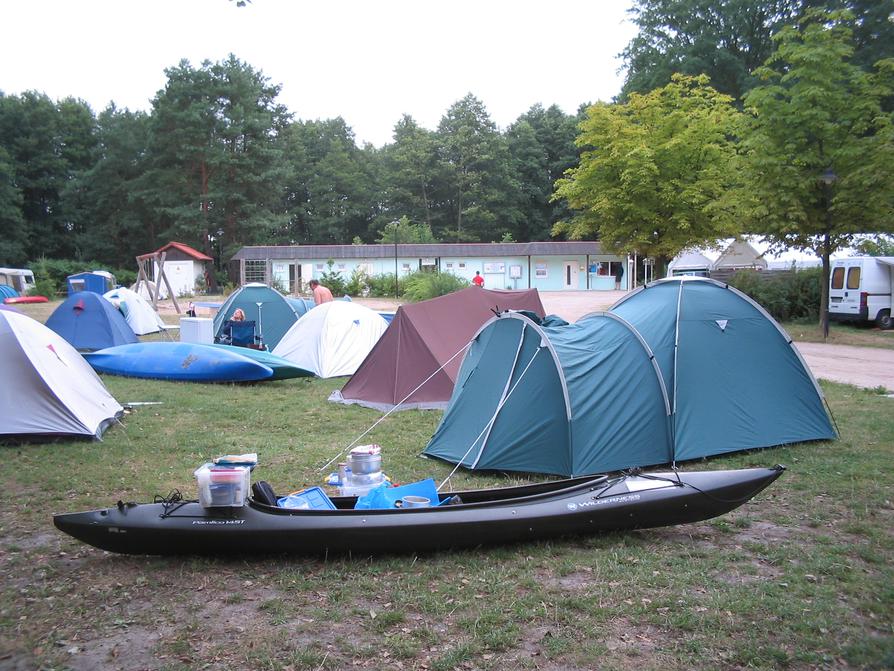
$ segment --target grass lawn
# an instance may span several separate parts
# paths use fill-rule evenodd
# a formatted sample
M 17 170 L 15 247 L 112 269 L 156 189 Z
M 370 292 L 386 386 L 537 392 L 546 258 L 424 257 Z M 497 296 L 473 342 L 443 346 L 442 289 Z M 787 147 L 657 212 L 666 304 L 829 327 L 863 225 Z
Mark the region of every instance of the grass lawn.
M 216 454 L 257 451 L 261 462 L 254 475 L 285 491 L 322 483 L 321 467 L 381 416 L 372 410 L 326 403 L 326 397 L 345 380 L 296 379 L 244 386 L 182 384 L 104 376 L 105 383 L 120 402 L 159 402 L 136 407 L 98 443 L 74 442 L 2 447 L 6 465 L 0 477 L 0 669 L 248 669 L 275 670 L 369 668 L 445 670 L 454 669 L 841 669 L 894 668 L 894 399 L 844 385 L 822 384 L 842 436 L 839 441 L 788 446 L 684 465 L 700 469 L 786 464 L 789 469 L 774 485 L 737 511 L 709 522 L 655 530 L 424 556 L 236 559 L 124 557 L 97 551 L 55 531 L 50 514 L 111 505 L 118 500 L 146 501 L 175 489 L 195 497 L 194 468 Z M 447 476 L 450 466 L 417 457 L 441 418 L 438 411 L 408 411 L 391 415 L 362 441 L 382 444 L 385 470 L 397 481 Z M 507 482 L 504 476 L 458 473 L 451 481 L 456 489 Z

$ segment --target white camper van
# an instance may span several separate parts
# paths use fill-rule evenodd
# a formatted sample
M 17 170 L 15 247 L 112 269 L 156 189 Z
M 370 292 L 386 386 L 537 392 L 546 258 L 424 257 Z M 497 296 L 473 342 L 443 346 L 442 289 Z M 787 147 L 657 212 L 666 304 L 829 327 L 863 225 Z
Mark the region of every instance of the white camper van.
M 894 257 L 872 257 L 867 256 L 832 260 L 829 297 L 829 318 L 834 321 L 875 322 L 878 327 L 884 329 L 892 329 L 892 276 L 894 276 Z
M 0 268 L 0 285 L 7 285 L 16 290 L 19 294 L 24 295 L 35 286 L 35 279 L 32 271 L 27 269 Z

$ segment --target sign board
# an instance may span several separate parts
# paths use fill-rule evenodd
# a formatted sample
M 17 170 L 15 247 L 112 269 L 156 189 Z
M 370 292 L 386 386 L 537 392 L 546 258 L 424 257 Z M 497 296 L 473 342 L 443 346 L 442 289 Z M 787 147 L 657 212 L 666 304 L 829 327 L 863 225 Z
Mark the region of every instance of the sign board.
M 501 274 L 505 272 L 505 263 L 501 262 L 494 262 L 492 263 L 487 263 L 483 264 L 483 269 L 485 274 Z
M 511 265 L 509 269 L 509 277 L 512 279 L 518 279 L 522 277 L 522 265 Z

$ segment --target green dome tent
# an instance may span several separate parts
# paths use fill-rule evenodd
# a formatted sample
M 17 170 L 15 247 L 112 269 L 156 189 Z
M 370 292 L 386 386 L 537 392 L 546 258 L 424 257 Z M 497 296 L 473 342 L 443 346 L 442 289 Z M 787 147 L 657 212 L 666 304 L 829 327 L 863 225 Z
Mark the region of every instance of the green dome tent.
M 816 382 L 784 331 L 757 305 L 742 294 L 709 279 L 677 278 L 658 282 L 629 295 L 608 313 L 594 313 L 572 325 L 551 316 L 541 322 L 526 313 L 505 313 L 489 321 L 479 330 L 464 359 L 451 401 L 424 454 L 476 469 L 492 469 L 574 476 L 653 465 L 787 443 L 836 437 Z
M 255 335 L 260 337 L 271 352 L 289 329 L 299 318 L 296 308 L 280 293 L 264 284 L 258 283 L 249 283 L 232 293 L 218 311 L 213 322 L 215 342 L 221 338 L 225 322 L 231 318 L 236 309 L 243 309 L 246 321 L 255 321 Z

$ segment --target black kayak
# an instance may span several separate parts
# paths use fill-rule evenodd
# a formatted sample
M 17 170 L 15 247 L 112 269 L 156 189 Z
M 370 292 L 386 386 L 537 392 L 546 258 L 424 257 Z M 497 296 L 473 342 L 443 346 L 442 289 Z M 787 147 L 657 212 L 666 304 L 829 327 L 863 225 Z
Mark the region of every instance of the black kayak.
M 175 501 L 141 504 L 119 502 L 116 507 L 85 512 L 54 515 L 56 528 L 97 548 L 119 553 L 160 555 L 201 554 L 215 556 L 281 553 L 295 555 L 355 554 L 364 555 L 430 551 L 548 539 L 557 537 L 684 524 L 712 518 L 737 508 L 775 481 L 785 469 L 780 465 L 770 468 L 593 476 L 512 487 L 444 493 L 440 495 L 446 504 L 428 508 L 353 509 L 356 497 L 334 497 L 335 510 L 284 509 L 263 504 L 250 497 L 243 507 L 202 508 L 198 502 Z

